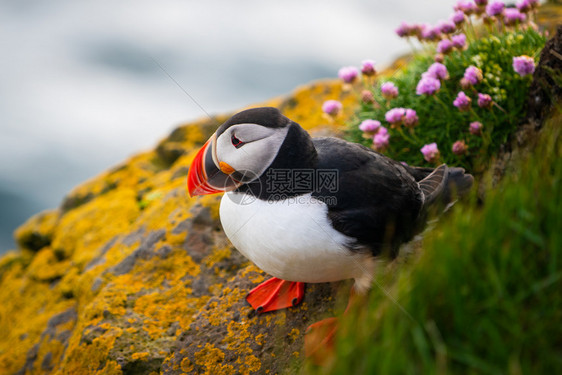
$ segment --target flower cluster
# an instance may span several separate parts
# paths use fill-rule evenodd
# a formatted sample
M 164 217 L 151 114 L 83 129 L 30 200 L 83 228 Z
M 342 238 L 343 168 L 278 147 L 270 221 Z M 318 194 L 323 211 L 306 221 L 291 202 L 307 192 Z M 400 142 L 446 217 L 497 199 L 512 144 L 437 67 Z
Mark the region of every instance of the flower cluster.
M 378 151 L 383 151 L 388 147 L 390 135 L 385 127 L 381 127 L 375 135 L 373 139 L 373 144 L 374 148 Z
M 421 78 L 417 85 L 416 90 L 416 95 L 434 95 L 440 90 L 441 86 L 441 82 L 449 78 L 449 74 L 447 69 L 445 65 L 439 62 L 435 62 L 423 73 Z
M 364 134 L 371 136 L 372 136 L 377 133 L 381 125 L 380 121 L 369 119 L 362 121 L 360 125 L 359 124 L 359 129 L 364 132 Z
M 407 108 L 397 107 L 398 108 L 393 108 L 386 112 L 385 116 L 385 120 L 391 125 L 391 128 L 396 128 L 402 125 L 408 128 L 413 128 L 419 123 L 419 119 L 415 110 Z
M 370 77 L 370 76 L 374 76 L 376 74 L 375 63 L 373 60 L 364 60 L 362 63 L 361 73 L 365 76 Z
M 439 80 L 430 76 L 424 76 L 419 82 L 416 88 L 416 93 L 419 95 L 433 95 L 437 93 L 441 88 L 441 84 Z
M 389 143 L 390 135 L 385 127 L 381 126 L 380 121 L 368 119 L 361 122 L 359 128 L 363 133 L 364 138 L 372 138 L 374 148 L 378 151 L 384 151 L 387 147 Z
M 492 99 L 490 95 L 481 93 L 478 93 L 478 98 L 477 103 L 480 108 L 490 108 L 492 104 Z
M 460 141 L 456 141 L 452 146 L 452 152 L 456 155 L 463 155 L 467 153 L 468 149 L 468 148 L 464 140 L 458 140 Z
M 435 62 L 428 68 L 426 72 L 422 74 L 422 78 L 423 77 L 427 76 L 438 80 L 445 80 L 449 78 L 449 74 L 447 69 L 445 65 L 441 63 L 437 62 Z
M 515 72 L 522 76 L 527 76 L 525 75 L 533 74 L 535 69 L 534 59 L 525 55 L 521 55 L 523 56 L 513 57 L 513 68 Z
M 480 122 L 476 121 L 475 122 L 471 122 L 469 125 L 469 130 L 472 135 L 481 135 L 483 126 Z
M 424 159 L 428 162 L 432 163 L 436 163 L 438 161 L 440 154 L 440 152 L 436 143 L 435 142 L 433 143 L 427 144 L 423 146 L 420 150 L 423 155 Z
M 463 89 L 467 89 L 471 87 L 476 85 L 482 81 L 483 77 L 483 75 L 482 70 L 476 67 L 471 65 L 471 66 L 467 67 L 465 71 L 460 83 Z
M 457 96 L 455 100 L 453 101 L 453 105 L 458 108 L 461 112 L 464 112 L 470 110 L 471 102 L 472 102 L 471 98 L 466 95 L 463 91 L 460 91 Z
M 489 24 L 499 23 L 508 27 L 512 27 L 529 22 L 529 16 L 527 15 L 539 6 L 539 0 L 520 0 L 515 7 L 506 7 L 503 1 L 499 0 L 495 0 L 488 2 L 488 0 L 459 0 L 454 7 L 454 11 L 450 16 L 448 20 L 440 20 L 436 25 L 424 24 L 410 24 L 403 21 L 395 31 L 398 36 L 406 38 L 415 38 L 422 43 L 428 43 L 437 42 L 436 51 L 440 54 L 446 55 L 455 50 L 463 50 L 467 44 L 466 36 L 463 32 L 463 27 L 467 21 L 473 17 L 476 19 L 482 19 L 484 23 Z
M 409 163 L 419 163 L 422 156 L 427 163 L 456 163 L 468 167 L 490 151 L 496 149 L 515 124 L 515 113 L 520 113 L 529 78 L 523 78 L 534 73 L 536 48 L 545 40 L 533 23 L 539 0 L 517 0 L 516 6 L 506 6 L 503 0 L 458 0 L 450 17 L 433 25 L 402 22 L 395 32 L 401 37 L 417 39 L 423 47 L 420 58 L 416 58 L 410 63 L 412 68 L 399 75 L 378 80 L 374 60 L 364 60 L 358 68 L 348 66 L 340 69 L 338 75 L 343 82 L 344 90 L 353 90 L 361 101 L 361 110 L 358 115 L 363 121 L 354 125 L 351 136 L 379 151 Z M 341 104 L 328 100 L 322 109 L 328 116 L 335 117 L 342 111 Z M 512 54 L 511 66 L 506 63 L 505 53 Z M 420 150 L 416 156 L 410 155 L 410 150 Z M 515 96 L 518 104 L 512 104 Z
M 335 100 L 328 100 L 323 103 L 322 110 L 326 115 L 333 117 L 337 117 L 343 109 L 343 105 L 339 101 Z
M 395 98 L 398 97 L 399 92 L 397 87 L 391 82 L 387 82 L 381 85 L 381 91 L 382 95 L 385 99 L 390 100 Z

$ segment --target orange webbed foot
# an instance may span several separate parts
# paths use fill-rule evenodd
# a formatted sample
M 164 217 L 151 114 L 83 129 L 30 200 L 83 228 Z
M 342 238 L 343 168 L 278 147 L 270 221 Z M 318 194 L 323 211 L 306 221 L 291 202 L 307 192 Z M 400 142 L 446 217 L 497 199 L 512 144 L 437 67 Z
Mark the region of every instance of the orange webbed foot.
M 304 297 L 304 283 L 300 282 L 293 282 L 287 281 L 277 278 L 271 278 L 251 290 L 247 296 L 246 299 L 255 310 L 260 313 L 282 309 L 298 305 Z

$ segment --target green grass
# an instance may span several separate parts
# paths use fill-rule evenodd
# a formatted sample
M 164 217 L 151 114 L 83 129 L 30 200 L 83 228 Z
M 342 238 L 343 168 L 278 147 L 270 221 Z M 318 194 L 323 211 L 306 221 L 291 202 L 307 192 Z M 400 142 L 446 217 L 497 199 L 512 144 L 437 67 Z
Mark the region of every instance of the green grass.
M 367 306 L 363 306 L 343 320 L 334 360 L 330 366 L 322 368 L 308 367 L 308 373 L 353 374 L 562 374 L 562 130 L 559 125 L 562 119 L 560 115 L 546 126 L 533 155 L 515 165 L 512 172 L 496 187 L 488 189 L 484 203 L 479 206 L 475 203 L 459 204 L 427 234 L 421 251 L 413 260 L 384 275 L 379 275 L 377 282 L 399 303 L 400 308 L 379 288 L 374 286 Z
M 440 162 L 464 167 L 472 171 L 483 169 L 489 159 L 507 139 L 519 124 L 525 113 L 528 88 L 531 80 L 531 76 L 521 77 L 512 69 L 512 56 L 527 55 L 537 57 L 545 42 L 544 36 L 540 33 L 530 29 L 488 35 L 469 42 L 467 50 L 453 52 L 445 57 L 444 63 L 447 67 L 450 78 L 442 83 L 442 88 L 435 96 L 416 95 L 416 87 L 422 75 L 433 62 L 434 45 L 429 45 L 430 52 L 419 53 L 415 54 L 410 64 L 393 77 L 385 79 L 377 84 L 373 91 L 376 100 L 380 105 L 380 109 L 364 103 L 357 113 L 356 120 L 349 124 L 348 139 L 371 147 L 372 140 L 363 138 L 358 126 L 365 119 L 379 120 L 383 125 L 388 127 L 384 117 L 385 113 L 392 108 L 399 107 L 415 109 L 421 122 L 412 133 L 407 129 L 389 129 L 391 137 L 389 148 L 383 153 L 392 158 L 413 165 L 428 165 L 419 149 L 425 144 L 436 142 L 441 154 Z M 461 89 L 460 82 L 465 70 L 470 64 L 482 69 L 484 79 L 472 89 L 463 91 L 472 98 L 472 111 L 460 112 L 452 103 Z M 400 95 L 389 103 L 380 95 L 380 84 L 390 80 L 398 87 Z M 480 109 L 477 104 L 477 92 L 490 94 L 501 109 L 496 106 L 491 109 Z M 452 144 L 458 140 L 464 140 L 469 147 L 468 155 L 457 156 L 451 152 Z M 484 126 L 484 137 L 469 134 L 469 123 L 473 121 L 480 121 Z

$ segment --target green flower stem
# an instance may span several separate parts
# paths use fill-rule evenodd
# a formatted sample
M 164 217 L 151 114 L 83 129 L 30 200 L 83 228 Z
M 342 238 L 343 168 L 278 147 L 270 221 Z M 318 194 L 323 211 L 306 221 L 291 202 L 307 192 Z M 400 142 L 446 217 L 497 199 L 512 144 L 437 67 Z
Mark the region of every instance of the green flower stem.
M 414 146 L 418 145 L 418 142 L 417 142 L 413 139 L 408 136 L 404 132 L 401 125 L 397 129 L 399 133 L 402 137 L 404 139 Z
M 493 129 L 493 125 L 486 125 L 484 126 L 484 130 L 482 133 L 483 140 L 482 149 L 487 155 L 488 151 L 488 150 L 491 144 L 492 135 Z
M 381 104 L 374 98 L 373 99 L 373 104 L 374 108 L 378 109 L 382 108 Z
M 491 108 L 490 106 L 489 111 L 491 114 L 493 118 L 494 122 L 494 124 L 498 123 L 498 120 L 496 114 L 494 112 L 492 106 Z
M 449 116 L 450 110 L 448 106 L 436 95 L 433 95 L 436 100 L 442 105 L 444 110 L 447 115 L 448 118 Z M 450 121 L 446 121 L 446 137 L 450 142 Z
M 479 115 L 475 112 L 473 108 L 471 106 L 470 111 L 470 113 L 480 122 L 482 122 L 482 120 Z
M 469 36 L 469 40 L 466 42 L 470 42 L 478 40 L 477 39 L 476 31 L 475 30 L 471 17 L 468 17 L 468 23 L 469 27 L 467 27 L 466 32 L 468 38 Z M 471 34 L 471 36 L 468 35 Z
M 375 83 L 376 78 L 375 77 L 367 76 L 362 75 L 363 85 L 362 89 L 369 89 L 373 87 Z
M 412 50 L 412 53 L 415 55 L 418 51 L 413 42 L 412 43 L 412 39 L 409 37 L 408 36 L 407 41 L 410 46 Z
M 447 113 L 447 115 L 450 111 L 449 107 L 435 94 L 436 95 L 433 95 L 436 100 L 442 105 L 444 109 Z
M 500 106 L 495 101 L 491 102 L 493 103 L 493 106 L 497 107 L 499 109 L 505 114 L 507 115 L 508 114 L 507 111 Z
M 409 132 L 412 137 L 416 142 L 418 145 L 421 144 L 421 140 L 416 136 L 414 128 L 409 128 Z
M 484 23 L 485 25 L 485 27 L 488 33 L 488 36 L 492 34 L 493 34 L 493 32 L 492 28 L 489 23 Z

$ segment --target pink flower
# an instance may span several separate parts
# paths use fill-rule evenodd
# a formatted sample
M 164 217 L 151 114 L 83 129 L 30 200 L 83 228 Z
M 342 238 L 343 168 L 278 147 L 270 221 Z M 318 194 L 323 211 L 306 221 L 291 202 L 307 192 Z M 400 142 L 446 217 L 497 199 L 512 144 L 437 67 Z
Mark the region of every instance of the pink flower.
M 343 67 L 338 71 L 338 75 L 340 79 L 341 79 L 346 83 L 353 83 L 356 79 L 358 76 L 359 72 L 356 67 L 351 66 L 347 66 L 349 67 Z
M 440 154 L 436 143 L 435 142 L 433 143 L 424 145 L 420 150 L 423 155 L 425 160 L 431 163 L 436 162 L 439 158 Z
M 385 99 L 390 100 L 395 98 L 398 97 L 399 91 L 398 93 L 398 88 L 391 82 L 385 82 L 381 87 L 381 91 L 382 95 Z
M 526 16 L 517 9 L 515 8 L 506 8 L 503 13 L 504 19 L 504 24 L 510 26 L 515 25 L 520 22 L 524 22 L 526 20 Z
M 372 92 L 369 90 L 363 90 L 361 93 L 361 99 L 363 103 L 367 104 L 371 104 L 375 102 L 374 96 Z
M 536 8 L 540 5 L 540 0 L 529 0 L 529 2 L 531 5 L 531 7 Z
M 330 116 L 334 117 L 337 116 L 342 110 L 343 108 L 342 103 L 336 100 L 328 100 L 323 103 L 322 108 L 323 112 Z
M 472 86 L 470 82 L 465 78 L 461 78 L 460 83 L 461 87 L 463 90 L 467 90 L 471 88 Z
M 438 92 L 441 86 L 440 81 L 437 79 L 427 76 L 425 76 L 419 81 L 416 90 L 417 95 L 432 95 Z
M 403 21 L 401 25 L 401 26 L 405 24 L 405 25 L 407 25 L 407 35 L 404 36 L 409 37 L 414 37 L 414 36 L 419 38 L 421 34 L 421 26 L 418 24 L 406 24 Z M 398 35 L 398 29 L 394 30 L 396 31 Z
M 486 6 L 486 13 L 491 17 L 500 15 L 503 11 L 505 7 L 505 5 L 502 1 L 496 0 Z
M 446 34 L 450 34 L 456 31 L 456 25 L 454 22 L 450 21 L 445 21 L 441 20 L 440 22 L 439 20 L 438 26 L 441 33 Z
M 439 39 L 440 35 L 440 30 L 438 27 L 434 27 L 428 24 L 424 24 L 420 26 L 422 39 L 428 40 L 429 41 L 433 41 Z
M 452 35 L 451 39 L 453 46 L 458 49 L 464 49 L 464 48 L 466 45 L 466 36 L 467 35 L 463 34 Z
M 472 85 L 475 85 L 479 83 L 483 78 L 482 71 L 478 68 L 472 65 L 467 68 L 466 69 L 463 78 L 467 80 L 466 81 Z
M 453 102 L 454 106 L 456 107 L 462 112 L 468 111 L 470 108 L 471 102 L 471 98 L 466 95 L 463 91 L 460 91 L 457 96 L 455 100 Z
M 456 25 L 460 25 L 464 23 L 466 19 L 465 13 L 464 12 L 459 10 L 460 11 L 457 11 L 450 16 L 450 20 Z
M 411 128 L 415 127 L 418 123 L 419 119 L 415 110 L 411 109 L 405 109 L 405 113 L 403 117 L 403 123 L 405 127 Z
M 449 75 L 447 69 L 445 65 L 441 63 L 435 62 L 430 66 L 425 74 L 429 77 L 441 80 L 449 79 Z
M 490 25 L 494 24 L 495 20 L 495 17 L 492 17 L 487 14 L 488 13 L 483 13 L 481 16 L 482 22 L 485 24 Z
M 400 37 L 404 37 L 411 36 L 412 34 L 413 27 L 409 24 L 405 22 L 401 22 L 400 26 L 395 30 L 396 34 Z
M 447 54 L 454 48 L 452 41 L 448 39 L 442 39 L 437 45 L 437 51 L 438 53 Z
M 476 121 L 475 122 L 471 122 L 469 125 L 469 130 L 472 135 L 481 135 L 483 126 L 480 122 Z
M 381 125 L 380 121 L 369 119 L 362 121 L 359 127 L 360 130 L 366 133 L 374 134 L 378 131 L 381 126 Z
M 531 2 L 528 0 L 522 0 L 518 2 L 517 2 L 516 6 L 519 11 L 525 13 L 529 12 L 532 8 Z
M 491 107 L 492 103 L 492 99 L 490 95 L 481 93 L 478 93 L 478 106 L 482 108 L 487 108 Z
M 513 57 L 513 70 L 521 76 L 525 76 L 534 73 L 535 68 L 534 59 L 531 57 L 524 55 L 516 57 Z
M 366 76 L 372 76 L 376 74 L 375 63 L 373 60 L 364 60 L 362 63 L 361 73 Z
M 469 0 L 459 0 L 455 6 L 454 5 L 454 10 L 457 11 L 461 11 L 468 15 L 475 13 L 477 9 L 476 5 L 471 1 Z
M 452 146 L 452 152 L 455 154 L 460 156 L 461 155 L 465 154 L 468 150 L 468 148 L 464 140 L 460 140 L 455 142 L 454 143 Z
M 381 126 L 378 131 L 373 138 L 373 142 L 374 148 L 378 151 L 383 151 L 388 145 L 390 136 L 386 128 Z
M 386 121 L 390 123 L 392 126 L 396 126 L 400 124 L 402 121 L 402 119 L 405 114 L 405 109 L 403 108 L 397 107 L 399 108 L 394 108 L 386 112 L 385 117 Z

